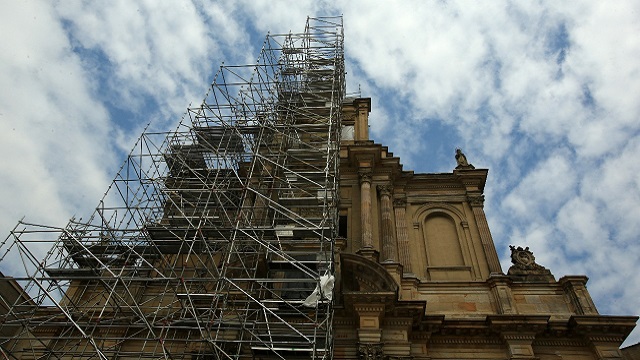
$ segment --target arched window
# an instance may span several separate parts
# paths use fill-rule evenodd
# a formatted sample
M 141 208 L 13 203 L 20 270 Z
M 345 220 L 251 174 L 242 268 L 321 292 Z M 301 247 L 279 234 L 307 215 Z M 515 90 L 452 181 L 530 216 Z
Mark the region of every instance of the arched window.
M 461 210 L 449 204 L 434 203 L 423 205 L 414 216 L 414 228 L 418 231 L 423 241 L 424 251 L 424 262 L 426 267 L 422 273 L 428 279 L 434 281 L 466 281 L 474 279 L 476 272 L 470 247 L 470 238 L 463 228 L 463 223 L 466 223 L 466 218 Z
M 465 265 L 461 247 L 460 241 L 454 220 L 449 216 L 443 213 L 433 213 L 426 217 L 424 225 L 424 232 L 425 242 L 428 260 L 430 266 L 461 266 Z

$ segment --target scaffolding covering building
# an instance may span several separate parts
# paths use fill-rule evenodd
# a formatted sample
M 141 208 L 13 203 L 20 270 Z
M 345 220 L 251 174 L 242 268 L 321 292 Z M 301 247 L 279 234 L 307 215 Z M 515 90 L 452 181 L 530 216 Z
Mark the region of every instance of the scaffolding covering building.
M 338 232 L 338 195 L 340 132 L 345 83 L 342 17 L 308 18 L 304 32 L 267 36 L 256 65 L 221 66 L 201 106 L 189 109 L 174 132 L 144 132 L 89 220 L 71 219 L 65 227 L 40 226 L 21 221 L 1 245 L 0 261 L 21 258 L 23 273 L 0 277 L 0 348 L 5 359 L 136 359 L 181 358 L 193 359 L 332 358 L 332 287 L 334 279 L 334 241 Z M 35 256 L 32 249 L 43 244 L 51 247 L 43 260 Z

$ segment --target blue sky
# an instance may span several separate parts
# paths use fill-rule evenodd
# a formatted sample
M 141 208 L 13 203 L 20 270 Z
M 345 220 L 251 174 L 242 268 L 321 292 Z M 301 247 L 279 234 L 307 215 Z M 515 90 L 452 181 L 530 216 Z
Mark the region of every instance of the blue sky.
M 505 272 L 509 267 L 508 244 L 529 246 L 540 264 L 547 266 L 557 278 L 573 273 L 590 276 L 589 289 L 601 314 L 640 314 L 640 249 L 637 242 L 640 229 L 640 44 L 639 1 L 595 2 L 490 2 L 240 1 L 111 1 L 107 2 L 53 1 L 0 1 L 0 150 L 4 155 L 0 172 L 0 228 L 7 233 L 21 217 L 36 223 L 64 225 L 71 215 L 89 216 L 146 123 L 157 129 L 173 128 L 189 104 L 199 104 L 219 64 L 243 64 L 255 62 L 265 34 L 302 30 L 307 15 L 344 15 L 348 91 L 372 98 L 371 137 L 401 157 L 405 169 L 420 172 L 449 172 L 455 167 L 454 149 L 461 146 L 474 166 L 490 168 L 485 208 Z M 640 331 L 636 330 L 626 344 L 640 342 Z

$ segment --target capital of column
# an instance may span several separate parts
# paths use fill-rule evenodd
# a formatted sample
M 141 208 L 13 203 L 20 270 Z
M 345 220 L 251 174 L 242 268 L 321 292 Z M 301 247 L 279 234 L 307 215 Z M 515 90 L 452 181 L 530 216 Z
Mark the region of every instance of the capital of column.
M 378 185 L 377 188 L 381 196 L 391 196 L 393 191 L 393 186 L 389 184 L 385 184 L 387 185 Z
M 393 206 L 396 208 L 402 208 L 406 207 L 407 202 L 406 198 L 395 198 L 393 202 Z
M 364 183 L 368 183 L 371 184 L 372 180 L 372 170 L 370 169 L 362 169 L 358 171 L 358 172 L 360 183 L 360 184 Z
M 476 195 L 478 196 L 469 195 L 467 198 L 467 199 L 472 207 L 481 207 L 484 205 L 485 197 L 484 195 Z
M 384 358 L 383 343 L 358 343 L 358 352 L 359 358 L 363 359 L 372 360 L 381 360 Z

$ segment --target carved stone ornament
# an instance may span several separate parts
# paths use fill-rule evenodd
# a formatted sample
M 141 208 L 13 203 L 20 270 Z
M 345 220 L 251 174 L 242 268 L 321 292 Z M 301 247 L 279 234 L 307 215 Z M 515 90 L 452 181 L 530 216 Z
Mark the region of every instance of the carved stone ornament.
M 360 183 L 366 182 L 371 183 L 372 181 L 372 171 L 369 169 L 365 170 L 360 170 L 358 173 L 360 181 Z
M 471 164 L 469 164 L 465 155 L 459 147 L 456 151 L 455 160 L 456 158 L 457 164 L 456 169 L 472 170 L 476 168 Z
M 536 263 L 534 255 L 529 249 L 529 247 L 523 248 L 519 246 L 517 247 L 510 245 L 511 253 L 511 260 L 513 264 L 508 271 L 508 276 L 520 280 L 530 282 L 545 282 L 556 281 L 550 271 L 543 266 Z
M 405 207 L 407 203 L 407 202 L 406 198 L 396 198 L 393 203 L 394 207 Z
M 393 190 L 393 186 L 391 185 L 378 185 L 377 188 L 381 195 L 385 195 L 389 196 L 391 195 Z
M 362 360 L 383 360 L 384 358 L 383 347 L 383 343 L 358 343 L 358 358 Z
M 485 200 L 485 196 L 484 195 L 481 195 L 477 196 L 468 196 L 468 200 L 471 206 L 483 206 Z

